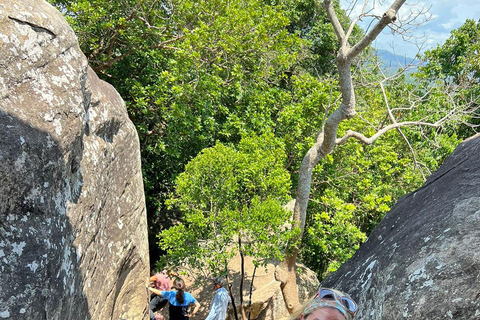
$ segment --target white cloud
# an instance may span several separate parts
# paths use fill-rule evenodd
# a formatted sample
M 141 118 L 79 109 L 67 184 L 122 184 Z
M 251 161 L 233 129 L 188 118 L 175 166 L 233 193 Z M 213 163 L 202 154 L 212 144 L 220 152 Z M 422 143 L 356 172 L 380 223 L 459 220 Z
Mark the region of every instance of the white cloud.
M 453 27 L 455 23 L 453 21 L 449 21 L 448 23 L 441 24 L 442 27 L 447 30 L 452 30 Z

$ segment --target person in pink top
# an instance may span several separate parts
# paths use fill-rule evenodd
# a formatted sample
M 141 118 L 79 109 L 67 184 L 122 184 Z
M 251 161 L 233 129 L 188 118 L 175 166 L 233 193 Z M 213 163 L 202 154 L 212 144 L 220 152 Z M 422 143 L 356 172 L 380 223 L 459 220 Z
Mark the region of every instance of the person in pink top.
M 167 291 L 171 290 L 171 281 L 169 275 L 169 271 L 168 273 L 166 269 L 161 272 L 157 273 L 150 277 L 150 282 L 152 287 L 160 291 Z M 168 302 L 168 300 L 157 294 L 153 294 L 150 300 L 150 320 L 162 320 L 163 316 L 155 312 L 163 308 Z
M 155 288 L 161 291 L 167 291 L 171 289 L 171 282 L 166 270 L 163 270 L 161 273 L 157 273 L 151 277 L 150 278 L 150 282 L 153 282 Z

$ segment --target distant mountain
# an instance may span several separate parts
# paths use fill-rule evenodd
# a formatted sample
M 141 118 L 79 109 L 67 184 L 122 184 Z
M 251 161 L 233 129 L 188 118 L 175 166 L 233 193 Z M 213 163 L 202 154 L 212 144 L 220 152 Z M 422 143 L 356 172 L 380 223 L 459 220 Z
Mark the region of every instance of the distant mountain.
M 398 55 L 395 54 L 386 50 L 377 50 L 377 56 L 380 57 L 383 62 L 384 66 L 388 68 L 399 68 L 403 66 L 405 66 L 409 64 L 417 64 L 421 62 L 419 61 L 414 58 Z
M 386 50 L 377 50 L 377 55 L 383 66 L 384 71 L 388 74 L 392 75 L 402 68 L 409 66 L 409 68 L 406 72 L 406 74 L 410 74 L 417 71 L 417 67 L 423 64 L 423 62 L 414 58 L 398 55 Z

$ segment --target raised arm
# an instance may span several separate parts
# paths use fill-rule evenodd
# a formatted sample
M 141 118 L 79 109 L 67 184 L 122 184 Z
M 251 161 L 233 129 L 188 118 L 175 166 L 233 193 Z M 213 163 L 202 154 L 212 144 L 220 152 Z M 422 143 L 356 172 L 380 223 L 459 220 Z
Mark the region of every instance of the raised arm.
M 162 296 L 162 295 L 161 291 L 155 288 L 150 287 L 146 288 L 151 292 L 152 292 L 160 296 Z

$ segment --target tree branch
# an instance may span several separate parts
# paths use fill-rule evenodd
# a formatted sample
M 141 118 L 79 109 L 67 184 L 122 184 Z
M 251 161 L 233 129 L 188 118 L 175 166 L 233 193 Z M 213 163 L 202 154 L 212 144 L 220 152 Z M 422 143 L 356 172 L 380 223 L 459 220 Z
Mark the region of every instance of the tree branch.
M 358 21 L 361 21 L 363 16 L 366 15 L 366 10 L 368 2 L 369 1 L 365 1 L 365 2 L 362 9 L 362 13 L 358 16 L 353 19 L 347 32 L 346 36 L 346 40 L 348 43 L 348 40 L 350 37 Z
M 371 31 L 366 34 L 358 43 L 353 46 L 349 53 L 349 57 L 352 58 L 356 57 L 359 54 L 376 39 L 379 34 L 384 30 L 386 26 L 393 22 L 397 19 L 397 13 L 400 8 L 405 2 L 407 0 L 395 0 L 395 1 L 388 10 L 384 13 L 382 17 L 376 24 Z
M 95 72 L 100 73 L 104 70 L 109 68 L 113 66 L 113 64 L 120 61 L 124 59 L 128 56 L 138 51 L 138 48 L 133 48 L 125 52 L 120 55 L 113 58 L 110 57 L 107 61 L 96 66 L 92 66 L 92 68 Z M 183 38 L 184 36 L 185 35 L 181 35 L 167 40 L 155 45 L 150 46 L 145 50 L 163 49 L 167 49 L 176 50 L 176 48 L 174 47 L 166 46 L 171 43 L 179 40 Z
M 345 33 L 336 14 L 331 0 L 324 0 L 323 5 L 331 22 L 335 32 L 342 46 L 344 44 L 347 39 L 346 38 Z
M 403 139 L 406 143 L 408 147 L 413 159 L 414 167 L 420 169 L 417 160 L 414 150 L 409 141 L 401 129 L 401 127 L 398 127 L 397 130 Z M 380 85 L 380 86 L 385 104 L 386 105 L 387 111 L 388 116 L 392 122 L 393 123 L 397 123 L 396 119 L 391 111 L 388 100 L 383 83 L 381 80 Z M 423 171 L 419 170 L 421 174 L 423 179 L 425 180 L 425 176 L 423 173 Z
M 418 121 L 410 121 L 406 122 L 400 122 L 394 123 L 383 128 L 377 132 L 372 136 L 368 138 L 364 135 L 360 133 L 355 131 L 349 130 L 346 133 L 342 138 L 336 139 L 336 145 L 343 145 L 350 138 L 354 138 L 360 141 L 365 144 L 369 145 L 373 143 L 377 139 L 384 134 L 390 130 L 402 127 L 413 126 L 420 126 L 439 127 L 441 123 L 435 122 L 437 123 L 430 123 Z

